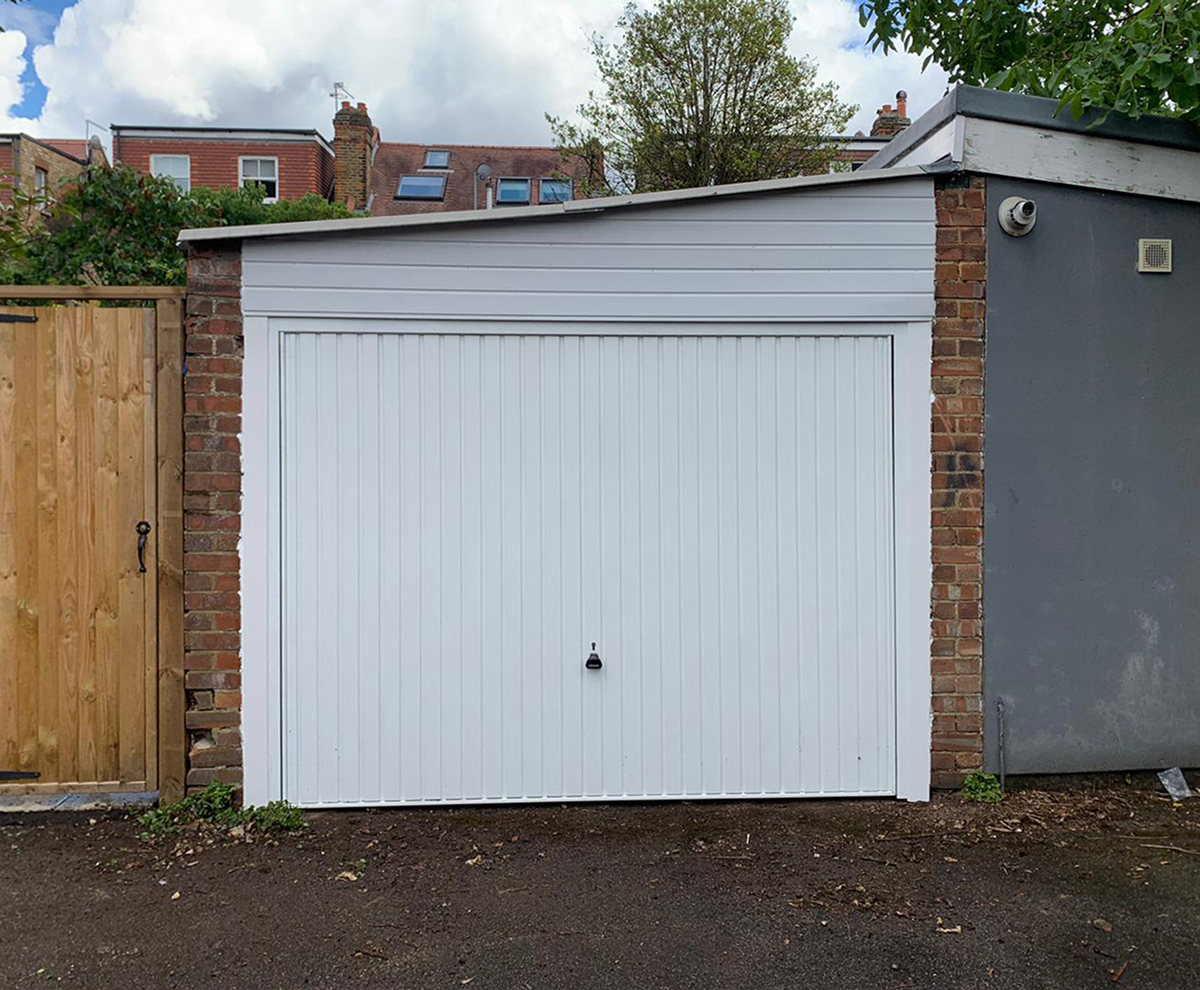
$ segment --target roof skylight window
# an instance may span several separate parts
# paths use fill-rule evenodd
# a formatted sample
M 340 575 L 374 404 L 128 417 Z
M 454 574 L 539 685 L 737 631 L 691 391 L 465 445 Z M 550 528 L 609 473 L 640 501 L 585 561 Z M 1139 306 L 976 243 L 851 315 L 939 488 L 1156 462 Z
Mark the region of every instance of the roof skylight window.
M 444 196 L 446 176 L 404 175 L 400 179 L 395 198 L 403 200 L 432 201 L 441 201 Z

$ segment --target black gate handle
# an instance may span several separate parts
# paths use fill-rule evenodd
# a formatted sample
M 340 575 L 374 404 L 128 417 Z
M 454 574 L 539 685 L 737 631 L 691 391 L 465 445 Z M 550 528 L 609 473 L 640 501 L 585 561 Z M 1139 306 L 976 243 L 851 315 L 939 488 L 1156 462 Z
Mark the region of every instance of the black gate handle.
M 146 573 L 147 569 L 145 565 L 145 548 L 148 535 L 151 530 L 151 526 L 149 522 L 143 520 L 137 523 L 136 530 L 138 536 L 137 553 L 138 551 L 139 569 L 139 573 Z

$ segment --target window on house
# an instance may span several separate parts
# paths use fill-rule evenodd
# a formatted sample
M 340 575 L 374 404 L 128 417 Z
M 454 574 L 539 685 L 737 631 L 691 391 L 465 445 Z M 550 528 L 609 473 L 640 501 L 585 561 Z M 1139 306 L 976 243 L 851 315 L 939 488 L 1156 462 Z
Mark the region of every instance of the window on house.
M 539 202 L 543 204 L 559 203 L 568 201 L 573 198 L 572 180 L 566 179 L 541 178 L 539 182 Z
M 500 178 L 497 185 L 496 203 L 500 205 L 517 205 L 530 203 L 531 180 L 527 178 Z
M 274 202 L 278 200 L 278 158 L 240 158 L 240 184 L 244 187 L 256 183 L 262 185 L 264 190 L 264 202 Z
M 190 193 L 190 155 L 152 155 L 150 161 L 150 170 L 153 175 L 170 178 L 182 193 Z
M 34 192 L 36 197 L 41 198 L 45 198 L 47 190 L 48 174 L 47 169 L 40 167 L 35 167 L 34 174 Z
M 444 176 L 405 175 L 400 178 L 395 198 L 405 200 L 438 201 L 443 199 L 446 179 Z
M 451 152 L 444 150 L 429 150 L 425 152 L 424 168 L 431 168 L 444 169 L 449 167 Z

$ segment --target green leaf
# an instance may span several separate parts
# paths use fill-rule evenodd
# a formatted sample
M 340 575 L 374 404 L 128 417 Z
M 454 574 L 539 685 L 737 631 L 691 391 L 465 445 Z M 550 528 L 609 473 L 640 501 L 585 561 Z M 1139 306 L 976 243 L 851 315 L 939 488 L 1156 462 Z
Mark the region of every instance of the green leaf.
M 1200 1 L 1130 3 L 1124 0 L 945 0 L 876 0 L 859 5 L 860 18 L 866 14 L 871 38 L 893 32 L 903 50 L 943 66 L 951 80 L 1061 98 L 1074 115 L 1092 107 L 1115 108 L 1130 116 L 1152 113 L 1195 119 L 1200 114 L 1193 86 L 1200 82 Z

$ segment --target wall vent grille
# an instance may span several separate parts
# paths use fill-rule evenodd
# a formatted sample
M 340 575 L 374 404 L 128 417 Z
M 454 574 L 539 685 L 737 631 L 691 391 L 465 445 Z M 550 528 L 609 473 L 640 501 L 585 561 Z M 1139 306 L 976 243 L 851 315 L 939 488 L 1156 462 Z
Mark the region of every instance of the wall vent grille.
M 1168 239 L 1152 239 L 1144 238 L 1138 240 L 1138 271 L 1145 273 L 1172 273 L 1172 241 Z

